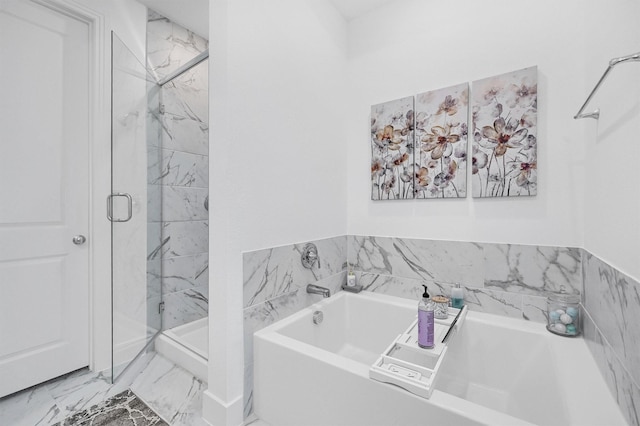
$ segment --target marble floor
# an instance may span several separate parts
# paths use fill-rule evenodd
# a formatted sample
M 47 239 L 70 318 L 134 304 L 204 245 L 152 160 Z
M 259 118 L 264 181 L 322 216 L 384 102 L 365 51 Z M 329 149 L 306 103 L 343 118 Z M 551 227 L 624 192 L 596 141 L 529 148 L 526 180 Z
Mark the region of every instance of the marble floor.
M 68 425 L 64 420 L 74 415 L 79 415 L 95 406 L 104 402 L 117 395 L 130 390 L 155 412 L 163 421 L 172 426 L 206 426 L 207 424 L 202 418 L 202 394 L 208 384 L 197 379 L 183 369 L 153 351 L 139 358 L 114 385 L 109 384 L 107 378 L 101 373 L 96 373 L 83 369 L 53 380 L 0 399 L 0 426 L 41 426 Z M 244 426 L 271 426 L 253 414 L 244 421 Z
M 143 356 L 112 386 L 102 373 L 95 373 L 86 369 L 80 370 L 4 398 L 0 399 L 0 426 L 49 426 L 54 425 L 73 415 L 98 404 L 129 389 L 162 418 L 167 423 L 173 426 L 206 426 L 201 417 L 202 392 L 206 389 L 206 385 L 181 368 L 153 352 Z

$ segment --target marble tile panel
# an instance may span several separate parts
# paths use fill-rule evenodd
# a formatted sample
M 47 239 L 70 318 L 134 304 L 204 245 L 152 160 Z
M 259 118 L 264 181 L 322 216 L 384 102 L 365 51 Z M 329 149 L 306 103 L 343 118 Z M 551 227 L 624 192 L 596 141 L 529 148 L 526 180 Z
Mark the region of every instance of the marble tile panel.
M 162 142 L 165 149 L 185 152 L 202 155 L 208 155 L 209 151 L 208 141 L 209 135 L 209 126 L 204 122 L 187 118 L 183 116 L 166 113 L 163 116 L 163 121 Z
M 609 343 L 615 353 L 631 374 L 634 381 L 640 384 L 640 351 L 638 351 L 638 344 L 640 340 L 640 283 L 609 265 L 585 250 L 584 257 L 585 302 L 584 306 L 603 335 Z
M 208 221 L 189 221 L 187 222 L 163 222 L 162 237 L 163 246 L 162 247 L 162 255 L 163 259 L 174 257 L 193 255 L 208 252 Z
M 299 288 L 299 283 L 294 283 L 294 270 L 298 266 L 294 263 L 300 261 L 295 259 L 293 246 L 289 245 L 243 253 L 243 307 L 252 306 L 281 295 L 294 291 Z
M 0 424 L 16 426 L 48 426 L 63 420 L 64 416 L 60 409 L 46 387 L 42 386 L 37 386 L 0 399 Z
M 635 383 L 629 372 L 620 361 L 611 347 L 594 323 L 592 318 L 587 313 L 583 319 L 584 338 L 611 392 L 620 407 L 621 411 L 630 426 L 640 426 L 640 387 Z
M 162 133 L 162 119 L 160 111 L 160 100 L 162 87 L 153 82 L 147 82 L 147 108 L 146 133 L 147 149 L 158 149 L 162 147 L 162 141 L 161 137 Z
M 199 54 L 207 49 L 208 45 L 207 41 L 201 37 L 193 33 L 161 16 L 155 16 L 147 22 L 147 62 L 157 80 L 161 79 L 174 71 Z
M 245 422 L 244 420 L 243 426 L 270 426 L 269 424 L 262 420 L 257 417 L 257 415 L 253 414 L 249 416 L 245 416 Z
M 530 246 L 506 244 L 481 244 L 484 252 L 484 286 L 494 290 L 514 292 L 541 296 L 551 292 L 558 292 L 562 289 L 571 294 L 581 294 L 582 290 L 581 275 L 581 250 L 576 248 L 541 246 Z
M 545 297 L 526 295 L 522 295 L 522 317 L 523 319 L 546 324 L 548 320 L 547 315 L 547 298 Z
M 205 200 L 208 195 L 208 188 L 196 188 L 173 186 L 162 186 L 162 218 L 163 222 L 208 220 L 209 216 L 208 212 L 205 208 Z
M 163 316 L 163 325 L 164 329 L 170 329 L 208 316 L 208 283 L 207 285 L 186 290 L 163 295 L 163 301 L 165 302 Z
M 160 185 L 162 182 L 162 178 L 164 171 L 163 153 L 161 149 L 148 149 L 147 152 L 147 185 Z
M 150 184 L 157 184 L 177 186 L 198 187 L 204 188 L 208 187 L 208 156 L 199 155 L 176 151 L 163 149 L 163 156 L 160 168 L 160 175 L 156 179 L 153 173 L 157 170 L 157 164 L 150 164 L 151 170 L 149 170 Z M 150 162 L 156 160 L 155 158 L 149 158 Z
M 79 411 L 87 409 L 94 405 L 99 403 L 111 396 L 110 392 L 111 388 L 107 378 L 101 373 L 96 373 L 92 372 L 87 369 L 83 369 L 71 374 L 61 381 L 56 381 L 45 386 L 55 401 L 61 412 L 62 418 L 66 418 L 71 415 Z
M 208 123 L 208 59 L 199 64 L 164 85 L 162 92 L 162 102 L 166 113 L 186 118 L 203 123 Z
M 163 187 L 159 185 L 147 185 L 147 219 L 148 223 L 158 223 L 162 221 L 162 193 Z M 148 236 L 149 239 L 153 238 L 153 236 Z M 157 225 L 158 227 L 161 225 Z
M 464 242 L 366 236 L 349 236 L 349 262 L 354 264 L 357 271 L 373 273 L 454 284 L 459 282 L 465 286 L 478 287 L 483 286 L 482 255 L 482 246 L 476 243 Z
M 436 295 L 441 294 L 449 296 L 453 287 L 452 285 L 440 283 L 433 281 L 427 281 L 423 280 L 368 273 L 356 273 L 357 281 L 364 286 L 364 290 L 413 300 L 417 303 L 421 299 L 424 289 L 421 285 L 427 285 L 428 290 L 430 295 Z
M 161 356 L 156 354 L 142 374 L 138 376 L 131 386 L 131 390 L 172 426 L 197 426 L 206 424 L 201 420 L 201 404 L 202 392 L 206 389 L 207 385 L 194 377 L 183 369 L 170 362 Z
M 347 241 L 346 236 L 340 236 L 325 239 L 310 241 L 317 246 L 319 260 L 319 264 L 308 270 L 302 266 L 301 259 L 302 254 L 307 242 L 294 244 L 294 264 L 298 267 L 296 276 L 305 281 L 304 286 L 310 282 L 324 279 L 346 270 L 347 266 L 345 262 L 347 255 Z
M 197 287 L 203 287 L 208 285 L 208 253 L 200 253 L 193 255 L 169 258 L 163 260 L 162 277 L 163 293 L 166 294 L 185 290 Z
M 158 222 L 147 223 L 147 261 L 152 262 L 157 261 L 162 258 L 163 253 L 167 253 L 169 249 L 169 236 L 163 238 L 162 231 L 163 225 Z
M 306 291 L 298 289 L 267 301 L 244 309 L 244 358 L 245 362 L 244 383 L 244 409 L 245 417 L 249 415 L 252 411 L 253 389 L 253 334 L 257 331 L 306 307 L 307 306 Z
M 253 372 L 253 333 L 271 324 L 289 316 L 321 300 L 321 296 L 306 293 L 306 288 L 301 288 L 244 309 L 244 328 L 245 370 L 244 381 L 245 385 L 244 402 L 245 418 L 252 412 Z M 342 271 L 331 276 L 318 281 L 314 284 L 331 289 L 332 296 L 341 291 L 341 286 L 346 280 L 346 271 Z
M 183 51 L 189 53 L 184 53 L 185 58 L 191 55 L 198 54 L 205 51 L 208 47 L 208 41 L 204 38 L 196 34 L 182 26 L 174 22 L 172 25 L 172 42 L 176 45 L 180 46 Z
M 345 270 L 346 248 L 346 237 L 342 236 L 313 241 L 318 250 L 319 264 L 310 269 L 303 268 L 301 261 L 301 255 L 307 242 L 243 253 L 243 277 L 244 307 L 255 305 L 306 286 L 306 285 L 334 275 Z
M 148 298 L 147 305 L 147 321 L 146 325 L 148 334 L 147 339 L 150 339 L 157 332 L 161 330 L 161 322 L 162 316 L 159 310 L 159 305 L 162 299 L 159 295 L 158 297 Z
M 523 318 L 522 309 L 522 296 L 518 294 L 497 291 L 485 289 L 471 288 L 465 288 L 465 304 L 469 305 L 469 310 L 517 318 Z

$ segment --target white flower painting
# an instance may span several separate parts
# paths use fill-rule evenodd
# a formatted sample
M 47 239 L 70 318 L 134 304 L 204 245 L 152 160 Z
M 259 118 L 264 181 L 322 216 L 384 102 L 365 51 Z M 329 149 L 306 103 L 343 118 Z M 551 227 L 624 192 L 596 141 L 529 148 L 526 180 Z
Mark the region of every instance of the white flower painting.
M 467 162 L 468 102 L 469 91 L 467 82 L 459 85 L 423 93 L 416 95 L 415 132 L 415 198 L 466 198 Z
M 501 197 L 532 196 L 537 194 L 537 66 L 524 69 L 477 81 L 472 83 L 472 126 L 473 142 L 471 158 L 473 197 Z
M 371 166 L 372 200 L 413 199 L 414 169 L 413 165 L 414 159 L 413 151 L 414 137 L 414 98 L 412 96 L 372 106 L 371 111 L 371 137 L 372 159 Z

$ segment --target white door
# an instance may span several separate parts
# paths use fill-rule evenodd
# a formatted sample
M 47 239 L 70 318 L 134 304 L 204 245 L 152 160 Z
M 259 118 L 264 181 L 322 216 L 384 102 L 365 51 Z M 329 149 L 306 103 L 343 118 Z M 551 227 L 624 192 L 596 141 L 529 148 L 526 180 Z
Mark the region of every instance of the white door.
M 74 236 L 88 237 L 88 196 L 89 32 L 86 24 L 26 0 L 0 0 L 0 397 L 88 365 L 89 358 L 88 273 L 88 243 L 73 242 Z

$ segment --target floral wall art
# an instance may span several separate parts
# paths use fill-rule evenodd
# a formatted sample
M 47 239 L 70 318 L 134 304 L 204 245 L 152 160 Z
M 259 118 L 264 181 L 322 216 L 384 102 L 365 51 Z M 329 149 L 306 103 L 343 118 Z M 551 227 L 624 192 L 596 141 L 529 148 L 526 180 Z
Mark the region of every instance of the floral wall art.
M 372 151 L 371 174 L 372 189 L 371 196 L 372 200 L 413 199 L 414 165 L 414 156 L 413 152 L 414 138 L 414 99 L 412 96 L 372 106 L 371 111 L 371 145 Z
M 535 66 L 472 82 L 470 95 L 469 83 L 465 83 L 416 95 L 371 106 L 371 200 L 465 198 L 467 194 L 467 179 L 471 181 L 473 198 L 533 196 L 537 194 L 537 67 Z M 473 138 L 471 150 L 468 149 L 468 131 L 470 125 Z M 472 169 L 469 179 L 467 169 Z
M 416 96 L 415 131 L 415 158 L 416 166 L 415 175 L 415 198 L 466 198 L 466 173 L 468 113 L 468 84 L 464 83 L 455 86 L 419 94 Z
M 532 196 L 537 194 L 537 68 L 536 66 L 472 82 L 472 127 L 473 131 L 472 160 L 472 184 L 474 197 L 499 197 Z

